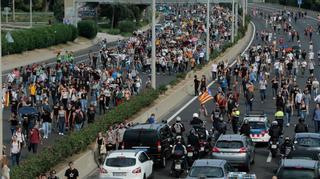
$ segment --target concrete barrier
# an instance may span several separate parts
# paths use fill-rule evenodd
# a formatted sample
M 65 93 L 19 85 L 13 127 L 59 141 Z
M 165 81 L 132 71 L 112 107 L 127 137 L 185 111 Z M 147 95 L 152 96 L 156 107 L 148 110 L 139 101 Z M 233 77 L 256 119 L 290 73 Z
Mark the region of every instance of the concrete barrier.
M 199 71 L 194 72 L 192 71 L 188 73 L 186 78 L 174 87 L 169 89 L 165 94 L 158 99 L 156 101 L 153 105 L 139 113 L 132 118 L 131 118 L 134 123 L 138 122 L 142 123 L 146 121 L 149 116 L 154 113 L 157 119 L 162 119 L 172 111 L 177 109 L 182 104 L 186 103 L 193 95 L 193 77 L 195 73 L 199 76 L 206 75 L 209 80 L 211 77 L 211 64 L 216 63 L 223 60 L 223 61 L 228 62 L 236 58 L 247 46 L 250 42 L 252 37 L 254 34 L 254 28 L 252 24 L 250 24 L 246 33 L 244 37 L 235 45 L 227 50 L 222 54 L 214 61 L 212 61 L 202 69 Z M 75 168 L 79 170 L 80 174 L 80 178 L 85 178 L 92 172 L 97 169 L 97 165 L 94 159 L 94 150 L 91 149 L 76 156 L 71 159 L 74 163 Z M 57 176 L 60 178 L 64 178 L 64 171 L 68 168 L 67 163 L 57 168 Z

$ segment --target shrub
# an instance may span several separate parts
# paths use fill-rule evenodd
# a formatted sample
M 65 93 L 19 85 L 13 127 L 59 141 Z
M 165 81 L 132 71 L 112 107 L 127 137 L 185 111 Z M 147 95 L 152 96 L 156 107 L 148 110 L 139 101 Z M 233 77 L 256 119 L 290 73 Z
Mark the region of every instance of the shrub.
M 107 29 L 106 32 L 107 33 L 112 35 L 116 35 L 120 34 L 120 29 L 115 28 L 113 29 Z
M 14 43 L 8 43 L 4 37 L 6 32 L 3 33 L 2 40 L 2 47 L 3 55 L 19 53 L 29 50 L 33 50 L 39 48 L 45 48 L 54 45 L 62 43 L 66 43 L 68 41 L 73 41 L 78 35 L 77 30 L 74 26 L 61 24 L 54 25 L 45 27 L 37 27 L 29 29 L 12 31 L 11 33 Z
M 84 20 L 79 22 L 78 23 L 78 27 L 79 35 L 90 39 L 94 38 L 97 34 L 98 30 L 97 29 L 97 23 L 96 25 L 95 21 L 91 20 Z
M 121 32 L 131 32 L 131 33 L 136 30 L 136 25 L 133 21 L 125 20 L 124 21 L 120 21 L 118 25 L 118 29 L 119 28 Z

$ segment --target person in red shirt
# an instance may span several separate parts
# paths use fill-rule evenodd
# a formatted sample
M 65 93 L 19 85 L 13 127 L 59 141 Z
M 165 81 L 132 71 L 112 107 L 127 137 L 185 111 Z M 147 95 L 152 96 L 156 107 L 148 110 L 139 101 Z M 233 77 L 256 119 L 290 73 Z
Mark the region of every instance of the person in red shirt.
M 30 130 L 29 139 L 29 143 L 30 141 L 28 148 L 30 153 L 31 149 L 32 149 L 33 153 L 37 153 L 37 149 L 39 144 L 41 141 L 41 135 L 39 130 L 35 127 Z

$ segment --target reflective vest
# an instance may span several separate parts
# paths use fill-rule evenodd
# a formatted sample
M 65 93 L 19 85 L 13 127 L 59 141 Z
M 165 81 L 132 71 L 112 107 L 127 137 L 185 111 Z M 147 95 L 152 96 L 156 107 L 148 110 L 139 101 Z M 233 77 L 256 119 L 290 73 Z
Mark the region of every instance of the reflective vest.
M 284 114 L 283 111 L 277 111 L 275 114 L 275 118 L 278 119 L 283 119 L 284 118 Z

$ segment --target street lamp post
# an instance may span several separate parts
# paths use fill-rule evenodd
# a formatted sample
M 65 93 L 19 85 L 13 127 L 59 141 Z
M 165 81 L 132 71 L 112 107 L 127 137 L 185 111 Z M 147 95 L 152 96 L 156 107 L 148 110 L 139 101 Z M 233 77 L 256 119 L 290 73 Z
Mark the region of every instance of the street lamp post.
M 235 6 L 235 24 L 234 22 L 235 26 L 235 36 L 238 36 L 238 15 L 239 3 L 237 2 Z
M 231 40 L 233 44 L 234 42 L 235 28 L 235 4 L 234 0 L 232 2 L 232 26 L 231 24 L 232 27 L 231 32 L 232 30 L 231 35 Z
M 207 23 L 206 21 L 207 25 L 206 23 L 207 27 L 206 42 L 206 58 L 207 62 L 209 62 L 210 54 L 210 43 L 209 45 L 210 41 L 210 0 L 208 0 L 207 3 Z
M 152 0 L 152 43 L 151 41 L 152 45 L 151 61 L 152 59 L 151 66 L 151 82 L 152 88 L 156 89 L 156 42 L 155 44 L 156 39 L 155 28 L 155 13 L 156 9 L 155 4 L 155 0 Z
M 0 65 L 0 69 L 1 74 L 0 79 L 0 101 L 1 99 L 0 106 L 0 159 L 2 159 L 3 155 L 2 156 L 3 152 L 3 106 L 4 108 L 2 101 L 3 96 L 2 83 L 2 65 Z M 2 63 L 2 20 L 1 22 L 2 16 L 1 0 L 0 2 L 0 64 Z
M 32 22 L 33 24 L 32 19 L 32 0 L 30 0 L 30 8 L 29 6 L 30 10 L 30 27 L 32 27 Z
M 12 14 L 13 22 L 15 22 L 15 0 L 12 0 Z

